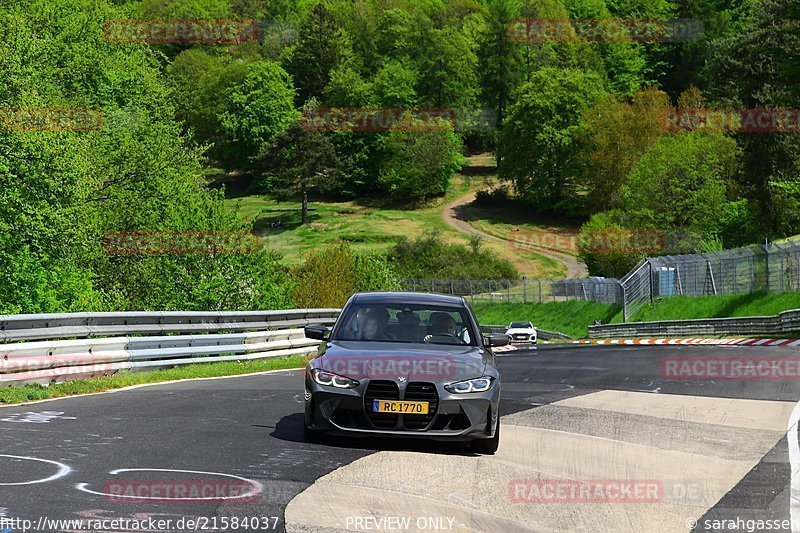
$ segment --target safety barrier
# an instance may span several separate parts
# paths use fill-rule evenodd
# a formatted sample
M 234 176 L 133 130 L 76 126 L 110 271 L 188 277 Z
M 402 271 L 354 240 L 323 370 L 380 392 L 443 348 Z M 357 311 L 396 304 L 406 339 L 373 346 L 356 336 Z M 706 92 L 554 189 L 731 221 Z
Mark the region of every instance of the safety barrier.
M 302 327 L 309 324 L 332 325 L 339 313 L 339 309 L 302 309 L 298 310 L 250 312 L 167 312 L 89 313 L 41 315 L 0 316 L 0 350 L 0 386 L 34 383 L 40 384 L 109 375 L 122 370 L 137 370 L 170 367 L 186 364 L 257 359 L 315 352 L 319 343 L 305 337 Z M 136 337 L 132 334 L 173 333 L 169 335 Z M 120 335 L 124 336 L 93 338 L 100 335 Z M 240 331 L 236 333 L 213 333 L 221 331 Z M 204 334 L 181 334 L 187 333 L 208 332 Z M 7 343 L 11 341 L 37 341 Z
M 675 320 L 652 322 L 636 322 L 620 324 L 592 325 L 588 326 L 588 339 L 594 339 L 650 337 L 655 338 L 671 338 L 710 336 L 737 336 L 770 335 L 779 337 L 794 333 L 800 332 L 800 310 L 788 310 L 774 316 L 731 318 L 710 318 L 683 320 Z

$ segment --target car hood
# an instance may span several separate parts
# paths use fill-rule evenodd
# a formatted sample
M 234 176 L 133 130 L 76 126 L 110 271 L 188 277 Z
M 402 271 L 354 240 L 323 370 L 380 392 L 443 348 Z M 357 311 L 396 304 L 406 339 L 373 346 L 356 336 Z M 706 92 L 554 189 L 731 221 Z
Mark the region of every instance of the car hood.
M 323 356 L 318 359 L 317 364 L 324 370 L 355 379 L 381 379 L 394 380 L 401 377 L 413 381 L 452 382 L 484 376 L 486 364 L 483 350 L 477 347 L 467 346 L 434 345 L 382 342 L 336 341 L 329 343 Z

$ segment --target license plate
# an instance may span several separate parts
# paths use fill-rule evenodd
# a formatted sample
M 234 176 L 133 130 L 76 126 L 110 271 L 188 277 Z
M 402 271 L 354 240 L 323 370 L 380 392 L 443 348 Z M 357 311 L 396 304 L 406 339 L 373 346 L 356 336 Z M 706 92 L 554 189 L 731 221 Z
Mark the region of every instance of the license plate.
M 429 406 L 428 402 L 403 401 L 373 400 L 373 412 L 382 413 L 407 414 L 428 414 L 429 410 Z

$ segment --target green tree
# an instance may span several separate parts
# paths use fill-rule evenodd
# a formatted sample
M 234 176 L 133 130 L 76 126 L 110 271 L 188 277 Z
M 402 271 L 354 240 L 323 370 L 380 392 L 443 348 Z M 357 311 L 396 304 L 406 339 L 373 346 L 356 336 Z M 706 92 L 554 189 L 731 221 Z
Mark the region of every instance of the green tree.
M 330 79 L 331 71 L 334 70 L 347 52 L 347 40 L 344 32 L 334 14 L 325 3 L 321 2 L 316 4 L 302 24 L 299 30 L 299 36 L 286 69 L 292 74 L 297 90 L 297 94 L 300 104 L 312 97 L 322 99 L 324 90 Z
M 575 199 L 579 190 L 585 182 L 584 174 L 585 166 L 579 155 L 581 151 L 581 134 L 586 127 L 585 110 L 605 95 L 601 79 L 597 74 L 574 69 L 545 68 L 532 75 L 532 81 L 521 87 L 517 101 L 510 109 L 508 119 L 501 133 L 499 174 L 501 178 L 513 181 L 518 192 L 523 198 L 540 210 L 575 210 L 576 206 L 565 206 L 566 201 Z
M 797 108 L 800 103 L 800 6 L 792 0 L 761 0 L 754 4 L 746 23 L 734 35 L 714 40 L 709 70 L 713 87 L 710 92 L 714 99 L 723 104 L 748 108 Z M 738 134 L 736 138 L 743 150 L 742 195 L 752 200 L 751 209 L 760 225 L 761 236 L 783 236 L 800 233 L 800 137 L 791 134 L 764 132 L 757 134 Z
M 243 163 L 269 145 L 299 117 L 294 107 L 294 91 L 290 76 L 276 63 L 266 60 L 248 66 L 247 73 L 241 83 L 229 86 L 225 93 L 224 106 L 219 115 L 220 125 L 230 145 L 231 151 L 239 155 L 237 159 Z
M 482 94 L 483 100 L 494 109 L 497 119 L 497 128 L 502 127 L 504 123 L 506 108 L 514 90 L 519 84 L 522 77 L 516 43 L 512 40 L 509 28 L 512 22 L 519 17 L 519 3 L 515 0 L 498 0 L 489 4 L 485 28 L 480 38 L 479 60 Z
M 584 141 L 583 156 L 590 168 L 586 174 L 588 191 L 587 205 L 591 211 L 603 211 L 619 207 L 622 188 L 633 166 L 647 149 L 663 134 L 662 125 L 664 115 L 670 107 L 669 99 L 666 94 L 655 88 L 649 88 L 636 94 L 631 103 L 621 101 L 618 97 L 610 95 L 585 111 L 587 127 L 583 134 Z
M 451 179 L 462 166 L 461 143 L 448 122 L 442 121 L 432 127 L 419 124 L 420 132 L 416 126 L 396 126 L 380 142 L 382 153 L 379 181 L 380 186 L 392 200 L 410 203 L 429 200 L 434 197 L 443 196 L 447 191 Z
M 735 141 L 720 133 L 695 132 L 663 136 L 652 146 L 634 166 L 623 192 L 623 210 L 628 218 L 626 226 L 633 228 L 667 230 L 676 229 L 693 230 L 704 236 L 718 235 L 721 230 L 720 212 L 727 203 L 729 189 L 735 182 L 740 164 L 740 154 Z
M 333 145 L 325 133 L 306 131 L 299 122 L 295 122 L 282 134 L 278 136 L 273 145 L 259 154 L 255 159 L 255 166 L 261 174 L 260 187 L 265 190 L 287 194 L 300 192 L 302 201 L 302 224 L 308 223 L 308 189 L 315 188 L 330 189 L 339 176 L 339 160 Z

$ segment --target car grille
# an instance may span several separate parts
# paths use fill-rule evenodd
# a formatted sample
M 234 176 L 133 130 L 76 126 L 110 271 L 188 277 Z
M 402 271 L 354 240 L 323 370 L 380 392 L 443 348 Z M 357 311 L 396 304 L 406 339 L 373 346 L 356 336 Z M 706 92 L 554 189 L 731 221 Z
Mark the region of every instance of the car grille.
M 513 337 L 516 340 L 528 340 L 530 336 L 526 334 L 514 334 Z
M 427 415 L 403 415 L 403 424 L 406 429 L 419 430 L 425 429 L 430 423 L 436 415 L 438 404 L 438 395 L 435 384 L 427 382 L 410 382 L 406 388 L 405 392 L 404 399 L 410 401 L 425 401 L 429 403 L 429 411 Z
M 375 427 L 384 429 L 393 428 L 397 425 L 397 419 L 398 415 L 389 413 L 377 413 L 373 412 L 373 401 L 377 399 L 394 400 L 399 400 L 399 390 L 397 385 L 394 381 L 380 380 L 371 380 L 364 395 L 364 408 L 368 418 Z

